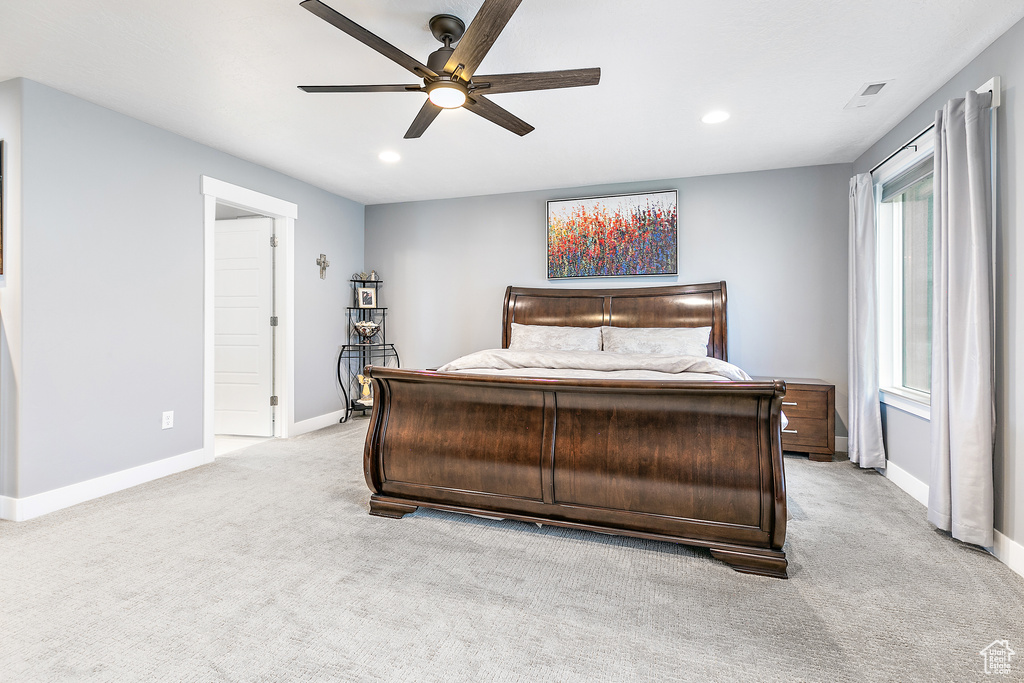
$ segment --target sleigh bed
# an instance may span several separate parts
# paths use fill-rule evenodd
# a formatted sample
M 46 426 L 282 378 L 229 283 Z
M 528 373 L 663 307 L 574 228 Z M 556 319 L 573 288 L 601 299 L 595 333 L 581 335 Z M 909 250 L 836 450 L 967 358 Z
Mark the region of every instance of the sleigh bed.
M 712 555 L 742 572 L 786 578 L 786 499 L 780 434 L 783 382 L 522 377 L 514 370 L 501 374 L 419 371 L 374 367 L 366 369 L 374 383 L 375 400 L 364 451 L 364 473 L 371 492 L 370 515 L 399 518 L 421 506 L 708 547 Z M 544 326 L 653 328 L 710 327 L 707 356 L 727 361 L 726 286 L 722 283 L 645 288 L 584 290 L 507 288 L 504 305 L 502 347 L 509 347 L 513 323 Z

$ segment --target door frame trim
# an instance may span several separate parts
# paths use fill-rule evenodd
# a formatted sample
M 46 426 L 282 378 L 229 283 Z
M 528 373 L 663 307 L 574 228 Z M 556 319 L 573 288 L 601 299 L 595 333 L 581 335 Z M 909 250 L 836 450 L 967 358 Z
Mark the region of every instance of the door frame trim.
M 298 205 L 233 184 L 203 175 L 201 179 L 201 193 L 204 197 L 204 274 L 203 335 L 203 449 L 210 461 L 214 459 L 214 288 L 215 267 L 214 258 L 216 205 L 220 203 L 261 214 L 274 219 L 274 231 L 278 238 L 277 265 L 274 281 L 276 295 L 278 320 L 275 365 L 274 369 L 278 403 L 274 429 L 274 438 L 286 438 L 294 432 L 294 226 L 298 213 Z

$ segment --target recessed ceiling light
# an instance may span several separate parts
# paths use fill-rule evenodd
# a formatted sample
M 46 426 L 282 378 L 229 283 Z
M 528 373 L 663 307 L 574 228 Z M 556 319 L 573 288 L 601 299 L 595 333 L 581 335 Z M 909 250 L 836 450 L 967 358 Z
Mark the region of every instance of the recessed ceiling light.
M 396 152 L 388 150 L 389 151 L 384 151 L 379 154 L 379 160 L 389 163 L 394 163 L 400 160 L 401 156 Z
M 702 117 L 701 121 L 706 124 L 714 124 L 724 122 L 730 118 L 730 114 L 727 112 L 719 110 L 715 110 L 707 113 Z

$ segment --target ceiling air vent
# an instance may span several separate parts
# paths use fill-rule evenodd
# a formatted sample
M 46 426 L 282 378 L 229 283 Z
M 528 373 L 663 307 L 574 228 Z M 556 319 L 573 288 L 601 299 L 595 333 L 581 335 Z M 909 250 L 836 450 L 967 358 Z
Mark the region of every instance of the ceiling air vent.
M 893 81 L 876 82 L 866 83 L 860 87 L 857 93 L 846 105 L 844 109 L 853 109 L 867 107 L 877 101 L 878 96 L 885 86 Z

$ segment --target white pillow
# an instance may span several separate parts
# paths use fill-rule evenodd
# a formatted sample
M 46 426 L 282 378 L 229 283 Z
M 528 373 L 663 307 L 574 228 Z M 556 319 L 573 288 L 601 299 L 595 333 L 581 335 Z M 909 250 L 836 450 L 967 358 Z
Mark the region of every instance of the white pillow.
M 600 351 L 602 347 L 602 335 L 600 327 L 579 327 L 557 326 L 527 325 L 511 323 L 511 338 L 508 348 L 512 350 L 563 350 L 570 351 L 575 350 Z
M 621 353 L 646 353 L 706 357 L 711 327 L 679 328 L 635 328 L 602 326 L 603 347 L 605 351 Z

